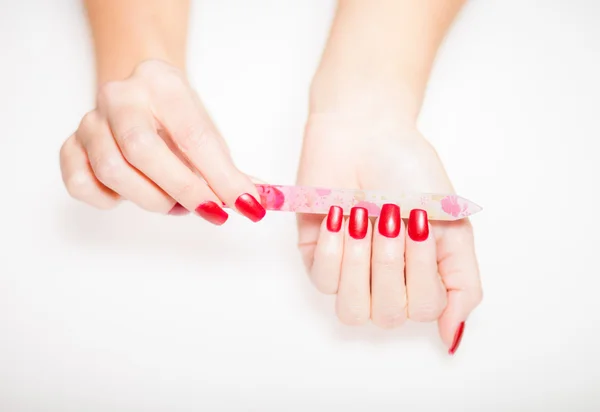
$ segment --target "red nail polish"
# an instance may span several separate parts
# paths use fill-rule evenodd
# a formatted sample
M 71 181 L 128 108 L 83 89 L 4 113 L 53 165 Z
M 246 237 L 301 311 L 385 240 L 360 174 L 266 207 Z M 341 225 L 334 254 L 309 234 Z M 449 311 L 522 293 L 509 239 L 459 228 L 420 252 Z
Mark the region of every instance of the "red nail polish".
M 343 209 L 338 206 L 331 206 L 327 218 L 327 227 L 328 231 L 336 233 L 340 231 L 342 225 L 343 219 Z
M 169 215 L 178 216 L 186 215 L 190 212 L 187 209 L 180 204 L 178 203 L 176 203 L 168 213 Z
M 366 208 L 360 207 L 352 207 L 349 220 L 349 233 L 352 238 L 357 239 L 363 239 L 366 235 L 368 227 L 368 213 Z
M 399 235 L 400 231 L 400 209 L 397 205 L 393 204 L 384 204 L 381 210 L 378 227 L 380 234 L 386 237 L 391 238 L 395 238 Z
M 448 352 L 450 356 L 451 355 L 454 355 L 458 348 L 461 342 L 465 326 L 465 322 L 461 322 L 457 329 L 454 337 L 453 342 Z
M 426 210 L 415 209 L 410 212 L 408 224 L 408 233 L 411 239 L 418 242 L 423 241 L 427 239 L 429 235 L 429 228 L 427 214 Z
M 212 201 L 206 201 L 198 206 L 195 210 L 197 214 L 209 222 L 219 226 L 225 223 L 228 218 L 228 214 L 216 203 Z
M 257 201 L 255 197 L 247 193 L 246 193 L 239 196 L 235 202 L 235 206 L 238 211 L 245 216 L 254 222 L 257 222 L 264 218 L 266 211 L 262 205 Z

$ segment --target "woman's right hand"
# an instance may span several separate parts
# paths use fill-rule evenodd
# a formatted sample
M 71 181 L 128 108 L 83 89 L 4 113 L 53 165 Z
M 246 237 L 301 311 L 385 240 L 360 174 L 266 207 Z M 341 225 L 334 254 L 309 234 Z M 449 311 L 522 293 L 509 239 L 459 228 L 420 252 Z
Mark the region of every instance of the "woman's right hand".
M 63 180 L 70 195 L 93 206 L 103 209 L 113 208 L 121 199 L 126 199 L 149 211 L 161 213 L 180 214 L 193 211 L 213 224 L 222 225 L 229 215 L 220 207 L 224 204 L 255 222 L 261 220 L 265 214 L 256 188 L 249 177 L 238 170 L 232 160 L 227 146 L 181 71 L 161 61 L 147 61 L 140 64 L 128 79 L 104 84 L 98 93 L 96 109 L 84 116 L 76 132 L 67 139 L 59 152 Z

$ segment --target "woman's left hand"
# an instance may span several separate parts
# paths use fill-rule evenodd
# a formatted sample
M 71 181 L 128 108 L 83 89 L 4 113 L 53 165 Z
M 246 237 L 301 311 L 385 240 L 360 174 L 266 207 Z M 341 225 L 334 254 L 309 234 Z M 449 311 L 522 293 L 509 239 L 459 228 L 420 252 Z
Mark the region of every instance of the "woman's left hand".
M 313 282 L 322 293 L 336 294 L 336 314 L 343 323 L 352 325 L 363 324 L 369 320 L 383 328 L 397 327 L 409 319 L 420 322 L 438 322 L 441 339 L 452 355 L 457 350 L 468 315 L 481 301 L 482 295 L 471 224 L 467 219 L 451 222 L 428 222 L 425 212 L 414 210 L 406 223 L 401 220 L 397 205 L 387 205 L 382 210 L 380 216 L 373 224 L 361 209 L 355 207 L 348 218 L 343 218 L 334 207 L 328 216 L 299 215 L 299 246 Z M 403 118 L 401 109 L 395 112 L 396 105 L 385 100 L 369 99 L 367 103 L 344 99 L 344 105 L 312 105 L 312 113 L 308 118 L 298 176 L 298 185 L 388 191 L 453 193 L 453 188 L 433 147 L 422 137 L 409 117 Z

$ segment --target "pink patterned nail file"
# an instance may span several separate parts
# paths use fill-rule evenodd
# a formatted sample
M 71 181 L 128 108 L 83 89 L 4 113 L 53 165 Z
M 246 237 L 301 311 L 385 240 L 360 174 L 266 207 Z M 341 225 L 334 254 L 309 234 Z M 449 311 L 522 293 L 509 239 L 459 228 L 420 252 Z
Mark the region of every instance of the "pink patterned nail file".
M 378 217 L 384 203 L 394 203 L 400 206 L 402 217 L 407 219 L 412 209 L 422 209 L 426 211 L 430 220 L 443 220 L 447 221 L 458 220 L 472 215 L 482 210 L 480 206 L 464 198 L 450 194 L 407 194 L 401 193 L 393 195 L 383 194 L 378 192 L 353 189 L 327 189 L 310 187 L 257 184 L 262 204 L 268 210 L 315 214 L 327 214 L 330 207 L 334 205 L 342 207 L 345 215 L 349 214 L 351 208 L 357 206 L 367 208 L 370 217 Z

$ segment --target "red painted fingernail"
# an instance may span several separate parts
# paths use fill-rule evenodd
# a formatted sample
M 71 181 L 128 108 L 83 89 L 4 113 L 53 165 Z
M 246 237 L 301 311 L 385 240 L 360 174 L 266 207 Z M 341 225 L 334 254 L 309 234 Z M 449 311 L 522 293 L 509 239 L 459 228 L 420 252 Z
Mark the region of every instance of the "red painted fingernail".
M 178 216 L 186 215 L 190 212 L 187 209 L 180 204 L 178 203 L 176 203 L 168 213 L 169 215 Z
M 363 239 L 366 235 L 368 227 L 368 213 L 366 208 L 360 207 L 352 207 L 349 220 L 349 233 L 352 238 L 357 239 Z
M 450 356 L 451 355 L 454 355 L 458 348 L 461 342 L 465 326 L 465 322 L 462 322 L 458 327 L 455 333 L 454 339 L 452 344 L 448 352 Z
M 341 228 L 343 220 L 343 211 L 341 207 L 337 206 L 331 206 L 327 218 L 327 227 L 328 231 L 333 232 L 339 232 Z
M 408 233 L 411 239 L 418 242 L 423 241 L 427 239 L 429 235 L 429 228 L 427 214 L 426 210 L 415 209 L 410 212 L 408 226 Z
M 399 235 L 400 231 L 400 209 L 398 205 L 392 204 L 384 204 L 381 210 L 378 227 L 379 229 L 379 233 L 384 236 L 390 238 L 395 238 Z
M 228 214 L 216 203 L 212 201 L 206 201 L 198 206 L 195 210 L 197 214 L 209 222 L 219 226 L 225 223 L 228 218 Z
M 239 196 L 235 202 L 235 206 L 239 212 L 254 222 L 257 222 L 264 218 L 266 211 L 262 205 L 257 201 L 255 197 L 247 193 L 246 193 Z

